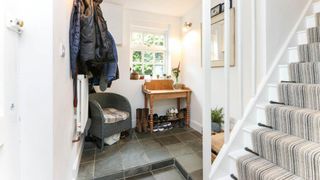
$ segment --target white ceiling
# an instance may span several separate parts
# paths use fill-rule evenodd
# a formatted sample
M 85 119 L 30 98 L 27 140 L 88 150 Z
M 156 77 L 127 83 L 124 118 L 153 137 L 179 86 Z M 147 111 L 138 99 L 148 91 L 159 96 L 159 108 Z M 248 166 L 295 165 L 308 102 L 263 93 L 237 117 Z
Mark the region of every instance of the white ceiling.
M 202 0 L 105 0 L 106 2 L 110 2 L 123 5 L 125 8 L 149 12 L 153 13 L 169 15 L 174 16 L 178 16 L 178 17 L 182 16 L 191 9 L 198 3 Z

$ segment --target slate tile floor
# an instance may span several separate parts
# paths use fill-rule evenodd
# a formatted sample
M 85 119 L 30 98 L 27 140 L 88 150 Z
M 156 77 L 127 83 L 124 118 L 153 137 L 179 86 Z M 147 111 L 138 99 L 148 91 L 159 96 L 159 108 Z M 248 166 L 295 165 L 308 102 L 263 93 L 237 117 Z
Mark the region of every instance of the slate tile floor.
M 190 128 L 175 128 L 169 131 L 159 133 L 149 134 L 134 133 L 132 137 L 120 141 L 114 145 L 105 147 L 105 151 L 101 151 L 93 146 L 87 143 L 82 156 L 78 177 L 78 180 L 82 180 L 103 179 L 101 178 L 113 174 L 113 179 L 156 179 L 174 180 L 185 179 L 177 169 L 175 166 L 172 166 L 155 170 L 149 169 L 142 169 L 154 163 L 171 159 L 175 159 L 192 178 L 194 180 L 202 180 L 202 138 L 201 134 Z M 144 172 L 138 176 L 130 177 L 134 174 L 139 174 L 139 172 Z M 140 169 L 134 169 L 135 173 L 129 170 L 136 167 Z

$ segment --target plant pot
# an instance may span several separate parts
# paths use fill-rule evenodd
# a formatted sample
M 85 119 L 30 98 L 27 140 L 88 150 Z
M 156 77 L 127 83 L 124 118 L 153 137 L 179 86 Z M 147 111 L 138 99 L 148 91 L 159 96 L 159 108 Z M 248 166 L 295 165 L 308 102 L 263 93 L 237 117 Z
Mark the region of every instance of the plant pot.
M 211 124 L 211 128 L 212 132 L 215 132 L 220 133 L 221 131 L 221 125 L 217 123 L 213 122 Z
M 180 83 L 175 83 L 173 86 L 174 89 L 184 89 L 185 85 Z

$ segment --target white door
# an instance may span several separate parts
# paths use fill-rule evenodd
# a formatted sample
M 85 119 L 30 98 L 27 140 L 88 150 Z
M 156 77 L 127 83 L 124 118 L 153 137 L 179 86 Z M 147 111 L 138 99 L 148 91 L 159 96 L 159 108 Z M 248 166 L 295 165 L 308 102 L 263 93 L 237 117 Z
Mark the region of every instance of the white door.
M 17 87 L 16 82 L 17 76 L 16 49 L 19 36 L 18 34 L 6 28 L 7 16 L 11 15 L 8 13 L 14 13 L 15 6 L 13 1 L 0 0 L 0 70 L 0 179 L 5 179 L 16 180 L 20 179 L 19 156 L 20 158 L 19 143 L 19 124 L 17 119 L 16 88 Z

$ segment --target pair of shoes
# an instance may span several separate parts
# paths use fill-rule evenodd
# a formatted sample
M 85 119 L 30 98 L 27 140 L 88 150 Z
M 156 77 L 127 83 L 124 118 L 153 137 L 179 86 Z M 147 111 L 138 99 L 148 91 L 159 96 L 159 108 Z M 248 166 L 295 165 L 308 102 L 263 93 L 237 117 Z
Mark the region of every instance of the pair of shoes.
M 165 130 L 162 126 L 157 124 L 157 125 L 154 126 L 153 131 L 154 132 L 161 132 Z

